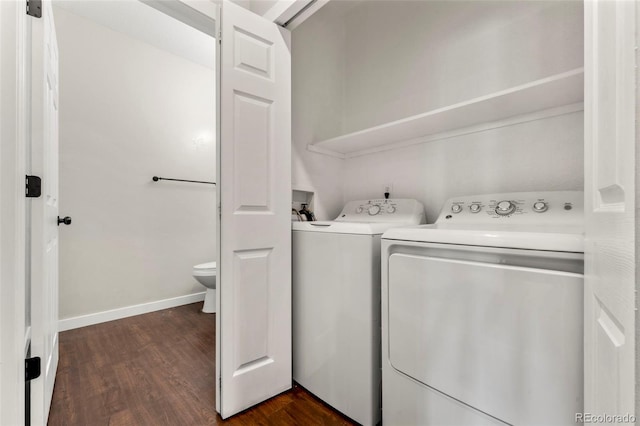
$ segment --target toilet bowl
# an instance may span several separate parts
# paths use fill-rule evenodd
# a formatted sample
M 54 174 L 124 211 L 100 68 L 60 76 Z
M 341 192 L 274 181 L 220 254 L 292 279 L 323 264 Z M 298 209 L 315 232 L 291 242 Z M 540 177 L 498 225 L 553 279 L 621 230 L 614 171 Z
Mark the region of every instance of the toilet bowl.
M 207 313 L 215 313 L 215 298 L 216 280 L 217 266 L 216 262 L 209 262 L 194 266 L 192 275 L 198 282 L 207 288 L 202 312 Z

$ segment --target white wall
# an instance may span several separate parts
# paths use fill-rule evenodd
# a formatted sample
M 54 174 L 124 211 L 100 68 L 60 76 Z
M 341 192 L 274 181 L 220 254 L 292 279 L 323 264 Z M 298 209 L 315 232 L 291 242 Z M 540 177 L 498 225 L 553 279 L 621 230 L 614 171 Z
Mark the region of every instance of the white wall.
M 236 4 L 248 10 L 251 10 L 252 5 L 252 1 L 250 0 L 230 0 L 231 2 Z M 223 0 L 212 0 L 212 1 L 216 2 L 220 2 Z
M 566 115 L 483 132 L 350 159 L 346 161 L 346 180 L 345 199 L 380 198 L 385 184 L 393 183 L 392 196 L 398 198 L 416 198 L 426 206 L 428 222 L 434 222 L 444 202 L 451 197 L 486 193 L 568 189 L 583 190 L 583 113 L 579 112 Z
M 215 260 L 215 190 L 213 186 L 150 181 L 153 175 L 215 181 L 215 92 L 214 71 L 56 7 L 55 14 L 60 50 L 60 214 L 73 216 L 73 225 L 60 228 L 60 318 L 66 318 L 199 292 L 205 290 L 190 276 L 193 264 Z
M 346 57 L 345 131 L 352 131 L 395 120 L 484 95 L 572 69 L 583 66 L 583 16 L 582 1 L 475 1 L 364 1 L 349 10 L 346 19 L 347 36 Z
M 409 116 L 583 66 L 583 18 L 581 1 L 541 1 L 444 1 L 332 1 L 294 31 L 294 93 L 300 86 L 306 91 L 304 100 L 294 94 L 294 110 L 298 117 L 305 117 L 306 122 L 294 124 L 315 126 L 304 139 L 316 141 Z M 344 201 L 380 197 L 385 184 L 393 183 L 392 196 L 416 198 L 426 204 L 429 217 L 433 221 L 445 200 L 452 196 L 491 192 L 566 189 L 583 189 L 583 145 L 582 112 L 567 115 L 376 154 L 344 160 L 343 187 Z M 312 153 L 298 156 L 300 170 L 308 169 L 321 162 Z M 333 179 L 333 170 L 319 170 L 317 180 Z M 302 139 L 294 139 L 295 149 L 303 150 Z M 298 34 L 307 34 L 303 40 Z
M 343 20 L 343 10 L 338 0 L 324 7 L 292 32 L 292 182 L 294 187 L 312 188 L 315 192 L 314 202 L 316 217 L 320 220 L 334 219 L 343 206 L 344 164 L 342 160 L 310 152 L 306 148 L 309 143 L 340 133 L 343 129 L 343 109 L 346 62 L 344 47 L 346 42 L 346 31 Z
M 78 0 L 55 0 L 56 7 L 64 9 L 76 15 L 83 17 L 117 32 L 119 32 L 173 54 L 183 57 L 188 60 L 210 68 L 215 68 L 215 45 L 211 46 L 211 36 L 192 27 L 138 0 L 106 1 Z
M 344 113 L 344 131 L 353 131 L 423 112 L 583 66 L 583 3 L 574 1 L 442 2 L 378 1 L 361 3 L 349 10 L 346 20 L 347 60 Z M 393 183 L 392 196 L 417 198 L 425 204 L 430 221 L 434 220 L 446 199 L 455 196 L 497 192 L 574 189 L 583 189 L 583 116 L 581 112 L 567 115 L 356 158 L 345 160 L 345 200 L 379 197 L 385 184 Z

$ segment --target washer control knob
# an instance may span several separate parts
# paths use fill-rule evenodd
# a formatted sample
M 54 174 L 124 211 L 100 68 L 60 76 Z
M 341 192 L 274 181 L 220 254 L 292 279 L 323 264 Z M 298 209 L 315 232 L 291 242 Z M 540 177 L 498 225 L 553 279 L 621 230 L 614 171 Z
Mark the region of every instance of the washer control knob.
M 538 201 L 540 202 L 535 202 L 533 205 L 533 210 L 536 212 L 540 213 L 544 212 L 548 210 L 548 204 L 545 202 Z
M 475 204 L 471 204 L 469 208 L 472 213 L 477 213 L 481 211 L 481 207 L 480 204 L 473 203 Z
M 372 216 L 377 215 L 379 212 L 380 214 L 381 209 L 379 205 L 371 205 L 368 209 L 368 214 Z
M 390 213 L 395 213 L 396 211 L 396 207 L 392 205 L 391 205 L 387 207 L 386 212 L 392 214 Z
M 460 213 L 462 210 L 462 206 L 458 204 L 453 204 L 451 207 L 451 211 L 454 213 Z
M 363 212 L 363 210 L 364 210 L 362 206 L 358 206 L 356 209 L 356 213 L 358 213 L 358 214 Z
M 497 205 L 495 209 L 495 212 L 499 215 L 508 215 L 514 212 L 516 208 L 515 204 L 510 201 L 500 201 Z

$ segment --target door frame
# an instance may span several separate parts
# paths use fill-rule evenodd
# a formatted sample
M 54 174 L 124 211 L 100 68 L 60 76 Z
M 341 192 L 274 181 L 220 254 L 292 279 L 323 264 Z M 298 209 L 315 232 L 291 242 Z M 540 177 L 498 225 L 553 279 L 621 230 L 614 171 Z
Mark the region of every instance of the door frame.
M 30 331 L 26 326 L 26 210 L 27 200 L 25 196 L 26 152 L 29 134 L 28 112 L 30 108 L 28 77 L 29 53 L 28 44 L 29 16 L 25 14 L 26 0 L 18 0 L 9 2 L 0 2 L 0 93 L 0 140 L 0 256 L 0 424 L 25 424 L 25 397 L 23 389 L 25 385 L 24 372 L 24 361 L 30 338 Z
M 141 0 L 146 4 L 175 19 L 214 37 L 216 45 L 215 54 L 215 95 L 216 99 L 215 108 L 216 152 L 216 179 L 218 191 L 221 185 L 220 175 L 221 163 L 221 147 L 219 142 L 221 137 L 220 127 L 221 115 L 220 109 L 221 67 L 221 36 L 220 11 L 223 0 L 206 1 L 198 0 L 176 0 L 172 1 L 152 0 Z M 216 385 L 215 398 L 215 408 L 219 413 L 220 407 L 220 364 L 217 349 L 221 347 L 220 332 L 220 321 L 216 320 L 216 340 L 215 345 L 216 349 L 215 378 Z M 216 198 L 216 264 L 220 266 L 219 255 L 221 248 L 220 199 L 219 194 Z M 221 312 L 220 297 L 215 297 L 216 306 L 215 313 Z M 219 277 L 219 267 L 217 273 Z
M 24 342 L 29 340 L 29 330 L 26 326 L 25 316 L 26 266 L 26 199 L 22 190 L 26 168 L 25 148 L 27 144 L 27 118 L 24 111 L 28 101 L 27 85 L 25 76 L 27 63 L 25 56 L 27 40 L 25 36 L 27 25 L 26 0 L 0 2 L 0 87 L 3 94 L 0 98 L 0 204 L 0 310 L 0 424 L 24 424 L 24 394 L 14 390 L 24 388 L 23 363 L 27 348 Z M 160 2 L 156 0 L 142 0 L 147 4 L 191 26 L 202 21 L 203 16 L 215 23 L 216 36 L 219 32 L 219 1 L 177 0 L 170 2 Z M 216 132 L 219 132 L 219 49 L 216 49 L 217 60 L 216 107 Z M 319 0 L 317 4 L 288 27 L 293 28 L 329 1 Z M 216 406 L 219 406 L 220 391 L 216 391 Z M 280 16 L 268 16 L 276 23 Z M 166 5 L 159 8 L 153 3 Z M 216 305 L 220 304 L 220 298 L 216 298 Z M 216 378 L 220 373 L 217 365 Z M 220 224 L 217 219 L 218 236 Z M 637 395 L 636 407 L 640 404 Z M 638 173 L 635 181 L 640 182 Z M 219 331 L 215 336 L 219 340 Z M 217 163 L 220 157 L 218 152 Z
M 172 2 L 160 2 L 156 0 L 142 0 L 147 4 L 168 15 L 184 23 L 213 36 L 217 40 L 216 57 L 216 153 L 216 181 L 218 185 L 216 232 L 217 237 L 216 246 L 216 260 L 218 267 L 218 278 L 221 272 L 220 255 L 222 249 L 221 226 L 221 187 L 223 183 L 221 177 L 221 141 L 221 81 L 222 69 L 221 40 L 222 36 L 221 11 L 223 0 L 217 0 L 213 2 L 197 0 L 176 0 Z M 221 414 L 221 349 L 222 345 L 221 336 L 221 324 L 220 317 L 218 314 L 216 324 L 216 362 L 215 370 L 216 392 L 215 408 L 217 412 Z M 264 18 L 277 24 L 279 19 L 286 15 L 290 20 L 292 10 L 302 10 L 309 4 L 310 0 L 281 0 L 273 7 L 279 12 Z M 216 313 L 222 312 L 221 297 L 216 297 Z M 305 14 L 304 19 L 320 8 L 318 7 Z M 210 28 L 214 28 L 213 34 Z M 325 5 L 326 1 L 320 4 Z
M 637 65 L 640 57 L 636 46 L 640 40 L 640 1 L 599 1 L 585 3 L 585 145 L 585 216 L 584 411 L 585 415 L 636 416 L 640 415 L 640 338 L 640 317 L 637 294 L 640 289 L 638 247 L 640 227 L 639 203 L 640 199 L 640 152 L 637 148 L 640 137 L 640 127 L 637 123 L 636 115 L 640 106 L 640 92 L 637 84 L 640 74 Z M 608 57 L 602 52 L 614 52 L 616 57 Z

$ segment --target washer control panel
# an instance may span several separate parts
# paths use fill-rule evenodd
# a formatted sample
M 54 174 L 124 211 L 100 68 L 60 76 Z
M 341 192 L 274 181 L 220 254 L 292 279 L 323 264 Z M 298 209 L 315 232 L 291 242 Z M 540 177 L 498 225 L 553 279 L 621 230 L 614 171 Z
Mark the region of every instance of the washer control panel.
M 552 223 L 560 224 L 565 223 L 569 224 L 573 221 L 582 222 L 584 210 L 583 191 L 547 191 L 545 192 L 529 192 L 494 194 L 454 198 L 447 201 L 438 218 L 437 222 L 466 223 L 491 223 L 497 221 L 520 224 L 521 223 L 539 223 L 543 224 Z
M 335 220 L 346 222 L 383 222 L 421 224 L 426 222 L 424 207 L 421 203 L 413 199 L 372 199 L 368 200 L 360 200 L 347 203 L 340 214 Z

